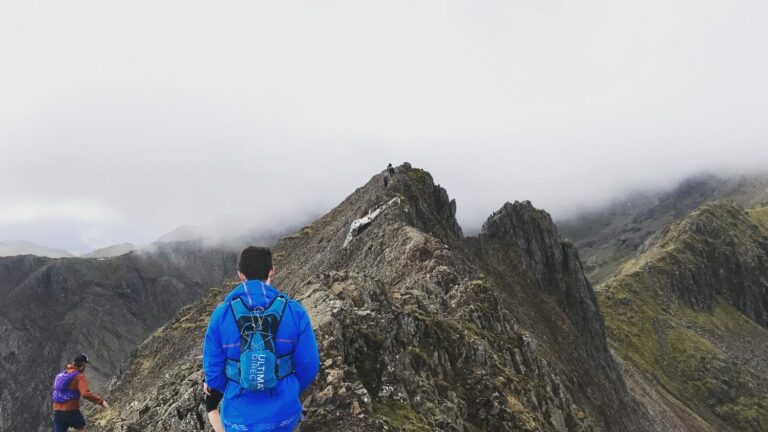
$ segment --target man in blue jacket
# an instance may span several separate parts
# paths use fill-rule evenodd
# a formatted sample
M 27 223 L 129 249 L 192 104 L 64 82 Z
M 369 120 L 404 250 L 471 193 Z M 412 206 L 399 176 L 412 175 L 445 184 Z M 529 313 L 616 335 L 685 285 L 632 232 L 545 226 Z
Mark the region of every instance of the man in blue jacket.
M 221 419 L 227 432 L 239 431 L 292 431 L 301 419 L 302 407 L 299 396 L 314 380 L 318 372 L 319 358 L 317 344 L 308 314 L 300 303 L 280 296 L 279 292 L 270 285 L 274 272 L 271 252 L 268 248 L 249 246 L 241 252 L 238 262 L 238 274 L 242 282 L 231 291 L 213 313 L 208 324 L 203 349 L 203 364 L 207 387 L 222 393 Z M 241 349 L 241 335 L 235 315 L 243 304 L 248 310 L 261 311 L 268 309 L 273 302 L 286 302 L 281 315 L 273 340 L 275 355 L 281 361 L 275 372 L 278 378 L 275 387 L 268 390 L 248 390 L 242 386 L 238 374 Z

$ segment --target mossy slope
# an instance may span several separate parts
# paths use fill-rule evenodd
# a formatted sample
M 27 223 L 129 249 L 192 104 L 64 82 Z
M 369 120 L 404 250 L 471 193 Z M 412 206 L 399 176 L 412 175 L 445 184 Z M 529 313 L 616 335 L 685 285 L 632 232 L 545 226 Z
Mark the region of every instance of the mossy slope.
M 619 356 L 639 369 L 679 401 L 719 431 L 768 431 L 768 391 L 764 384 L 768 359 L 768 332 L 766 328 L 765 308 L 768 303 L 768 239 L 745 212 L 728 201 L 702 206 L 687 217 L 665 228 L 647 251 L 625 265 L 617 277 L 605 283 L 598 292 L 598 299 L 605 316 L 609 342 Z
M 762 207 L 748 210 L 748 214 L 752 219 L 764 232 L 764 233 L 768 234 L 768 206 Z

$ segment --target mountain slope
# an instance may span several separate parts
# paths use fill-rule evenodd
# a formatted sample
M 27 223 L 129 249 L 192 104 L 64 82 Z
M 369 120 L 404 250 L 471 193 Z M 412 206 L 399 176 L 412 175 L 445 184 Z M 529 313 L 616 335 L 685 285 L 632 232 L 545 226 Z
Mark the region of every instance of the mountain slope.
M 761 207 L 748 210 L 748 213 L 752 219 L 764 232 L 764 233 L 768 233 L 768 207 Z
M 722 201 L 705 205 L 658 233 L 643 253 L 623 266 L 618 276 L 598 288 L 598 297 L 605 316 L 611 346 L 637 376 L 636 382 L 659 386 L 657 392 L 669 395 L 671 402 L 665 406 L 684 406 L 708 424 L 709 430 L 726 431 L 768 431 L 768 390 L 764 384 L 768 369 L 768 239 L 745 211 L 732 203 Z M 630 385 L 636 393 L 638 386 Z
M 628 260 L 634 257 L 637 251 L 648 238 L 669 224 L 685 216 L 703 204 L 725 198 L 730 199 L 745 207 L 753 207 L 763 204 L 768 204 L 768 175 L 743 176 L 731 178 L 723 178 L 711 175 L 705 175 L 687 179 L 671 191 L 659 193 L 634 194 L 607 208 L 590 212 L 557 222 L 564 236 L 574 241 L 584 261 L 588 276 L 594 284 L 602 283 L 612 275 Z
M 25 241 L 0 241 L 0 257 L 24 255 L 33 255 L 53 258 L 70 257 L 74 257 L 75 255 L 67 251 L 60 249 L 52 248 Z
M 88 375 L 94 389 L 101 390 L 108 378 L 114 374 L 126 355 L 152 331 L 167 321 L 180 307 L 197 299 L 213 284 L 218 283 L 233 271 L 236 255 L 233 251 L 205 248 L 189 243 L 156 244 L 151 250 L 98 260 L 75 258 L 53 259 L 27 255 L 0 259 L 0 349 L 0 432 L 49 430 L 50 388 L 53 377 L 69 358 L 79 352 L 86 352 L 93 363 Z
M 531 431 L 652 430 L 653 420 L 629 395 L 616 363 L 609 354 L 602 319 L 591 287 L 584 275 L 574 247 L 560 240 L 550 216 L 526 203 L 506 204 L 489 218 L 478 237 L 465 238 L 455 219 L 455 204 L 427 173 L 404 164 L 385 187 L 380 173 L 325 216 L 278 242 L 274 249 L 278 274 L 275 284 L 308 307 L 321 351 L 321 373 L 304 400 L 308 411 L 301 430 L 412 430 L 526 430 Z M 207 317 L 229 287 L 212 290 L 208 297 L 183 311 L 136 350 L 108 390 L 115 408 L 95 414 L 95 431 L 205 430 L 200 391 L 200 351 Z
M 84 258 L 105 258 L 109 257 L 122 255 L 128 253 L 137 249 L 137 246 L 131 243 L 121 243 L 97 249 L 89 253 L 82 256 Z

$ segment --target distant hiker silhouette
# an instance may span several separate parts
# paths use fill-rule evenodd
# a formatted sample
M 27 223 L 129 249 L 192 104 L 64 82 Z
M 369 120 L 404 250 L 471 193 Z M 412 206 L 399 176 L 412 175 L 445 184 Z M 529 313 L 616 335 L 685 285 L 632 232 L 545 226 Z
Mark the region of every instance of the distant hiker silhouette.
M 395 173 L 395 170 L 390 162 L 387 167 L 387 171 L 392 177 Z
M 242 283 L 236 286 L 213 312 L 206 332 L 203 349 L 203 368 L 205 372 L 205 390 L 222 392 L 223 396 L 220 415 L 225 430 L 246 432 L 261 431 L 291 431 L 298 425 L 302 414 L 301 393 L 307 389 L 316 377 L 319 367 L 318 347 L 308 314 L 300 303 L 289 298 L 270 285 L 276 269 L 272 266 L 272 254 L 268 248 L 249 246 L 242 251 L 238 260 L 238 275 Z
M 90 391 L 87 379 L 85 375 L 86 364 L 89 364 L 87 356 L 79 353 L 65 369 L 55 377 L 52 396 L 53 404 L 53 424 L 54 432 L 66 432 L 70 427 L 80 432 L 85 430 L 86 422 L 80 410 L 80 397 L 84 398 L 107 409 L 110 405 L 104 400 Z

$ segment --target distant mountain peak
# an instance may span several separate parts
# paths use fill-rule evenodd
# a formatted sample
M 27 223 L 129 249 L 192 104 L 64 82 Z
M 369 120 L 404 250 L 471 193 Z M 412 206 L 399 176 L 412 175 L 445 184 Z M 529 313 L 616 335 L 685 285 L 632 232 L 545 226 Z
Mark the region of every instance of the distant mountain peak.
M 760 174 L 723 177 L 711 174 L 702 174 L 687 178 L 668 190 L 632 194 L 604 208 L 587 212 L 558 222 L 561 233 L 575 242 L 584 261 L 590 280 L 596 285 L 603 282 L 616 273 L 623 263 L 634 257 L 641 247 L 647 247 L 648 239 L 669 224 L 685 216 L 703 204 L 723 199 L 729 199 L 746 208 L 764 206 L 768 201 L 768 174 Z M 627 201 L 631 201 L 632 205 L 627 205 Z
M 75 253 L 60 249 L 40 245 L 29 241 L 11 240 L 0 241 L 0 257 L 6 256 L 27 255 L 32 255 L 53 258 L 71 257 L 78 256 Z
M 109 257 L 122 255 L 128 253 L 137 249 L 137 246 L 131 243 L 122 243 L 99 248 L 89 253 L 82 255 L 83 258 L 105 258 Z
M 667 226 L 656 235 L 642 255 L 626 264 L 621 275 L 641 272 L 654 274 L 659 279 L 656 285 L 659 289 L 674 292 L 679 298 L 692 307 L 702 310 L 710 310 L 715 305 L 717 296 L 721 296 L 747 316 L 764 327 L 768 327 L 768 294 L 764 275 L 768 273 L 768 239 L 760 227 L 741 206 L 729 200 L 721 200 L 702 205 L 687 216 Z
M 482 226 L 480 234 L 481 237 L 494 237 L 507 238 L 515 240 L 522 244 L 530 241 L 526 239 L 533 230 L 544 236 L 559 239 L 559 235 L 556 227 L 550 215 L 546 211 L 535 208 L 530 201 L 516 201 L 513 203 L 506 203 L 489 217 Z

